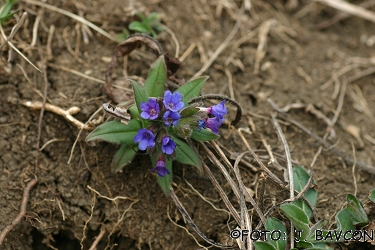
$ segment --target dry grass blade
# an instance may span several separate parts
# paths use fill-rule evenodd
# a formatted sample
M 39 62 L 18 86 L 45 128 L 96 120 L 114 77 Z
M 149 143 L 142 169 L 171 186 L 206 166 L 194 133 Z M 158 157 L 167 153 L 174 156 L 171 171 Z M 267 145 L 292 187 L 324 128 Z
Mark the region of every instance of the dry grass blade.
M 214 242 L 214 241 L 208 238 L 201 232 L 200 231 L 194 223 L 192 219 L 189 215 L 186 210 L 182 204 L 179 200 L 177 196 L 174 192 L 173 188 L 171 186 L 170 190 L 170 194 L 173 201 L 177 207 L 180 212 L 184 217 L 189 224 L 201 238 L 210 244 L 217 247 L 222 248 L 233 248 L 233 246 L 229 246 Z
M 238 188 L 231 177 L 228 172 L 218 159 L 215 156 L 211 151 L 205 144 L 204 142 L 201 142 L 201 144 L 203 148 L 206 152 L 208 157 L 212 163 L 219 167 L 222 173 L 228 182 L 232 189 L 237 199 L 240 200 L 239 190 Z
M 6 43 L 7 45 L 7 42 L 12 40 L 14 35 L 16 34 L 18 30 L 22 25 L 24 21 L 27 16 L 27 12 L 24 12 L 21 17 L 19 21 L 17 23 L 12 29 L 11 33 L 10 34 L 5 41 L 0 47 L 0 51 L 5 45 Z
M 267 99 L 267 100 L 275 110 L 279 113 L 278 116 L 282 118 L 284 120 L 289 122 L 302 130 L 310 136 L 312 137 L 320 143 L 326 148 L 331 150 L 334 154 L 341 158 L 345 161 L 350 164 L 354 164 L 355 160 L 344 153 L 335 148 L 329 143 L 314 133 L 312 132 L 301 124 L 287 116 L 271 99 Z M 361 162 L 357 161 L 356 163 L 358 167 L 359 167 L 363 170 L 368 172 L 372 174 L 375 174 L 375 167 L 364 162 Z
M 272 117 L 272 121 L 277 131 L 278 136 L 282 143 L 285 153 L 287 160 L 287 166 L 289 179 L 289 183 L 290 199 L 293 200 L 294 198 L 294 187 L 293 172 L 289 147 L 287 143 L 286 139 L 278 122 L 274 113 L 272 113 L 271 116 Z M 294 226 L 295 225 L 291 224 L 290 238 L 294 240 Z M 291 248 L 294 248 L 294 241 L 291 241 Z
M 243 191 L 246 197 L 250 202 L 258 214 L 263 224 L 264 225 L 265 225 L 266 219 L 263 214 L 261 210 L 255 201 L 249 193 L 246 188 L 246 187 L 243 182 L 240 174 L 238 165 L 241 161 L 242 157 L 251 152 L 246 151 L 246 152 L 241 153 L 237 158 L 235 162 L 233 167 L 236 175 L 237 181 L 239 182 L 240 186 L 240 191 Z
M 111 35 L 97 26 L 92 23 L 88 21 L 82 17 L 67 11 L 48 4 L 41 2 L 30 0 L 22 0 L 23 2 L 28 3 L 34 5 L 40 6 L 48 9 L 62 14 L 67 16 L 83 24 L 88 26 L 104 36 L 111 40 L 115 42 L 117 42 L 116 38 Z
M 43 72 L 36 66 L 21 52 L 10 42 L 11 38 L 12 37 L 14 36 L 16 32 L 22 24 L 25 19 L 26 16 L 28 16 L 24 13 L 22 16 L 22 18 L 20 20 L 13 29 L 13 30 L 11 33 L 10 37 L 7 37 L 4 32 L 2 25 L 0 23 L 0 30 L 1 34 L 5 41 L 5 42 L 1 47 L 6 44 L 7 44 L 13 49 L 31 65 L 37 70 L 41 73 Z
M 328 20 L 324 21 L 316 26 L 317 29 L 324 29 L 329 27 L 338 22 L 350 17 L 350 15 L 346 13 L 340 13 Z M 374 4 L 375 6 L 375 1 L 373 0 L 369 0 L 359 4 L 360 7 L 364 8 L 368 8 L 373 6 Z
M 268 20 L 261 25 L 259 32 L 259 41 L 256 53 L 256 56 L 254 70 L 254 74 L 256 74 L 256 76 L 259 72 L 260 64 L 264 57 L 266 53 L 267 37 L 270 30 L 271 26 L 276 24 L 277 21 L 275 19 L 271 19 L 269 20 Z
M 197 78 L 201 76 L 203 72 L 205 72 L 212 64 L 217 58 L 223 50 L 227 47 L 229 43 L 237 32 L 238 31 L 241 24 L 241 19 L 244 12 L 244 7 L 241 7 L 240 11 L 239 11 L 235 26 L 234 27 L 228 36 L 223 42 L 216 50 L 208 60 L 203 66 L 190 80 L 196 79 Z
M 314 1 L 323 3 L 329 6 L 346 13 L 362 18 L 366 19 L 370 21 L 375 22 L 375 13 L 359 6 L 340 0 L 314 0 Z
M 227 196 L 222 188 L 214 176 L 211 171 L 206 164 L 202 163 L 204 169 L 211 181 L 219 192 L 219 194 L 227 207 L 238 224 L 240 224 L 241 220 L 240 217 L 237 212 L 233 206 L 230 202 Z
M 278 185 L 281 187 L 285 188 L 285 186 L 283 182 L 274 174 L 266 167 L 260 159 L 258 155 L 254 152 L 245 138 L 242 133 L 245 132 L 247 132 L 247 130 L 243 128 L 238 128 L 240 129 L 236 130 L 240 136 L 246 147 L 251 154 L 259 165 L 263 171 L 267 172 L 266 173 L 271 179 L 273 181 Z

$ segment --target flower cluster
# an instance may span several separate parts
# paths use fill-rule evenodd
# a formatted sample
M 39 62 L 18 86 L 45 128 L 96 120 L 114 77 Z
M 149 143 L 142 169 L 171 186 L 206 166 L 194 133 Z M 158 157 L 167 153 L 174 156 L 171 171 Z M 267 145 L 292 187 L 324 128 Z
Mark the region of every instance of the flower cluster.
M 193 129 L 201 130 L 206 128 L 210 129 L 213 133 L 218 134 L 218 130 L 224 121 L 224 116 L 228 113 L 225 105 L 225 101 L 211 107 L 207 108 L 194 105 L 184 108 L 183 95 L 177 91 L 173 93 L 169 90 L 165 92 L 163 97 L 157 98 L 150 97 L 147 102 L 140 103 L 141 115 L 143 119 L 150 121 L 150 125 L 146 128 L 139 129 L 138 132 L 134 138 L 134 142 L 137 143 L 140 150 L 147 150 L 148 154 L 156 156 L 156 166 L 150 170 L 162 177 L 170 173 L 166 166 L 166 159 L 175 159 L 177 145 L 172 136 L 186 138 L 192 133 Z

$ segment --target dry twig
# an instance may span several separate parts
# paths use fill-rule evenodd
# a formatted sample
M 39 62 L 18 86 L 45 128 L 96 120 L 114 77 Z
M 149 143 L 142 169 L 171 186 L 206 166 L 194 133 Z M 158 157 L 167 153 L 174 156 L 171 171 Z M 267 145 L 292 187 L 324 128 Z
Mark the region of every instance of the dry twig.
M 73 124 L 78 128 L 80 129 L 82 128 L 88 130 L 92 130 L 92 127 L 88 125 L 81 122 L 72 116 L 74 114 L 78 114 L 76 113 L 80 112 L 80 108 L 76 107 L 72 107 L 67 110 L 65 110 L 57 106 L 50 104 L 46 103 L 45 106 L 45 110 L 48 111 L 52 112 L 61 116 Z M 43 105 L 43 103 L 38 101 L 34 102 L 28 101 L 26 101 L 21 104 L 31 109 L 37 110 L 42 109 Z

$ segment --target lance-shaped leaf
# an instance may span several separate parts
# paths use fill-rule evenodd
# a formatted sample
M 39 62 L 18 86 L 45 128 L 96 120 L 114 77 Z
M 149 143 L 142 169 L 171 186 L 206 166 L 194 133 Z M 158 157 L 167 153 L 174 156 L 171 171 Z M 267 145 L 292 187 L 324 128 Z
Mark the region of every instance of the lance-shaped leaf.
M 347 208 L 350 213 L 352 217 L 352 223 L 355 225 L 363 226 L 367 224 L 368 224 L 369 221 L 366 213 L 363 207 L 361 202 L 353 195 L 352 194 L 348 194 L 347 197 L 348 205 L 347 203 Z
M 188 105 L 188 101 L 193 98 L 198 97 L 205 82 L 208 78 L 207 76 L 204 76 L 188 82 L 176 90 L 178 92 L 182 94 L 183 96 L 183 101 L 186 107 Z
M 170 186 L 173 178 L 172 165 L 172 161 L 170 160 L 166 160 L 165 165 L 168 170 L 169 170 L 170 174 L 167 174 L 163 177 L 158 176 L 158 182 L 164 193 L 164 194 L 168 196 L 170 193 Z M 156 161 L 154 160 L 152 160 L 153 164 L 155 165 L 154 161 L 155 163 Z
M 188 144 L 181 140 L 175 137 L 173 137 L 173 139 L 177 145 L 176 150 L 176 160 L 181 163 L 196 166 L 201 172 L 202 168 L 202 164 L 200 158 L 196 153 Z
M 215 134 L 209 130 L 207 129 L 201 129 L 200 131 L 197 129 L 193 129 L 192 133 L 190 137 L 195 140 L 200 141 L 208 141 L 219 138 L 220 136 Z
M 310 177 L 308 173 L 303 167 L 297 166 L 293 168 L 293 175 L 294 185 L 295 189 L 299 192 L 303 191 L 302 190 L 308 182 Z M 304 194 L 303 196 L 309 201 L 312 206 L 316 206 L 315 205 L 317 201 L 318 192 L 313 189 L 314 188 L 309 188 Z M 302 198 L 299 199 L 293 202 L 295 204 L 304 210 L 310 219 L 312 215 L 312 210 L 309 206 Z
M 288 203 L 280 206 L 280 208 L 284 213 L 292 222 L 297 229 L 302 231 L 301 234 L 301 241 L 303 241 L 308 235 L 310 231 L 309 226 L 309 219 L 306 213 L 299 207 L 294 204 Z
M 133 86 L 134 91 L 134 95 L 137 106 L 139 113 L 141 112 L 140 105 L 143 102 L 147 102 L 149 98 L 149 97 L 144 88 L 141 87 L 136 81 L 129 79 L 131 82 Z
M 256 250 L 277 250 L 273 245 L 267 242 L 262 241 L 258 241 L 253 243 L 255 247 Z
M 286 230 L 284 226 L 278 219 L 270 217 L 266 220 L 265 229 L 271 232 L 271 235 L 267 235 L 267 241 L 272 245 L 278 250 L 285 250 L 286 248 L 286 241 L 285 237 L 286 233 Z M 273 235 L 276 231 L 277 235 Z
M 129 111 L 131 115 L 132 119 L 136 119 L 139 120 L 140 118 L 140 114 L 138 108 L 137 109 L 136 105 L 134 105 L 130 107 L 129 110 Z
M 160 56 L 157 60 L 152 66 L 148 75 L 148 77 L 145 83 L 144 88 L 149 97 L 159 97 L 163 96 L 167 75 L 166 65 L 164 60 L 164 56 Z
M 141 122 L 137 120 L 132 120 L 126 125 L 117 120 L 104 123 L 99 126 L 91 133 L 87 136 L 86 141 L 99 140 L 107 141 L 108 142 L 129 145 L 134 145 L 134 137 L 138 132 L 141 127 Z
M 374 203 L 375 203 L 375 188 L 373 189 L 372 189 L 367 197 L 368 199 Z
M 346 208 L 344 208 L 335 215 L 336 219 L 337 231 L 341 230 L 344 232 L 355 229 L 355 227 L 352 222 L 351 219 L 351 215 L 348 209 Z
M 113 158 L 112 165 L 112 170 L 113 172 L 117 172 L 123 168 L 125 166 L 131 162 L 131 161 L 134 157 L 138 149 L 138 147 L 136 146 L 126 145 L 122 145 Z

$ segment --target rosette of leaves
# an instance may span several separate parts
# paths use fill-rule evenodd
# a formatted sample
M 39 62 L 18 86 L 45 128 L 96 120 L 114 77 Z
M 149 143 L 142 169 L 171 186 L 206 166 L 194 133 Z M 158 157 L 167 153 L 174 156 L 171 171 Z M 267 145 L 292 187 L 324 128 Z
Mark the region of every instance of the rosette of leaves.
M 128 124 L 124 124 L 120 121 L 116 120 L 104 123 L 95 129 L 86 139 L 88 141 L 97 140 L 101 140 L 122 145 L 114 157 L 112 163 L 112 168 L 115 173 L 130 163 L 138 151 L 139 144 L 134 139 L 141 129 L 149 128 L 157 125 L 157 123 L 148 119 L 144 119 L 140 114 L 142 113 L 141 104 L 148 102 L 150 98 L 158 100 L 162 99 L 165 92 L 165 84 L 167 80 L 167 68 L 165 63 L 164 56 L 160 56 L 151 68 L 147 79 L 143 87 L 135 81 L 130 80 L 133 86 L 134 92 L 134 104 L 128 109 L 132 117 Z M 180 112 L 181 118 L 176 126 L 168 126 L 163 128 L 163 133 L 167 135 L 175 142 L 176 146 L 174 154 L 163 159 L 165 166 L 168 170 L 169 174 L 162 176 L 158 175 L 158 182 L 165 194 L 169 195 L 169 190 L 173 175 L 172 162 L 176 161 L 180 163 L 195 166 L 200 172 L 202 168 L 201 159 L 192 147 L 191 148 L 185 139 L 190 138 L 195 140 L 206 141 L 217 139 L 219 136 L 208 129 L 197 126 L 197 117 L 193 118 L 195 114 L 199 112 L 196 104 L 188 105 L 188 101 L 196 97 L 198 97 L 204 84 L 208 77 L 201 77 L 186 83 L 175 91 L 181 94 L 184 107 Z M 152 150 L 147 148 L 146 153 L 150 155 L 153 166 L 160 166 L 159 160 L 161 148 L 156 145 Z

